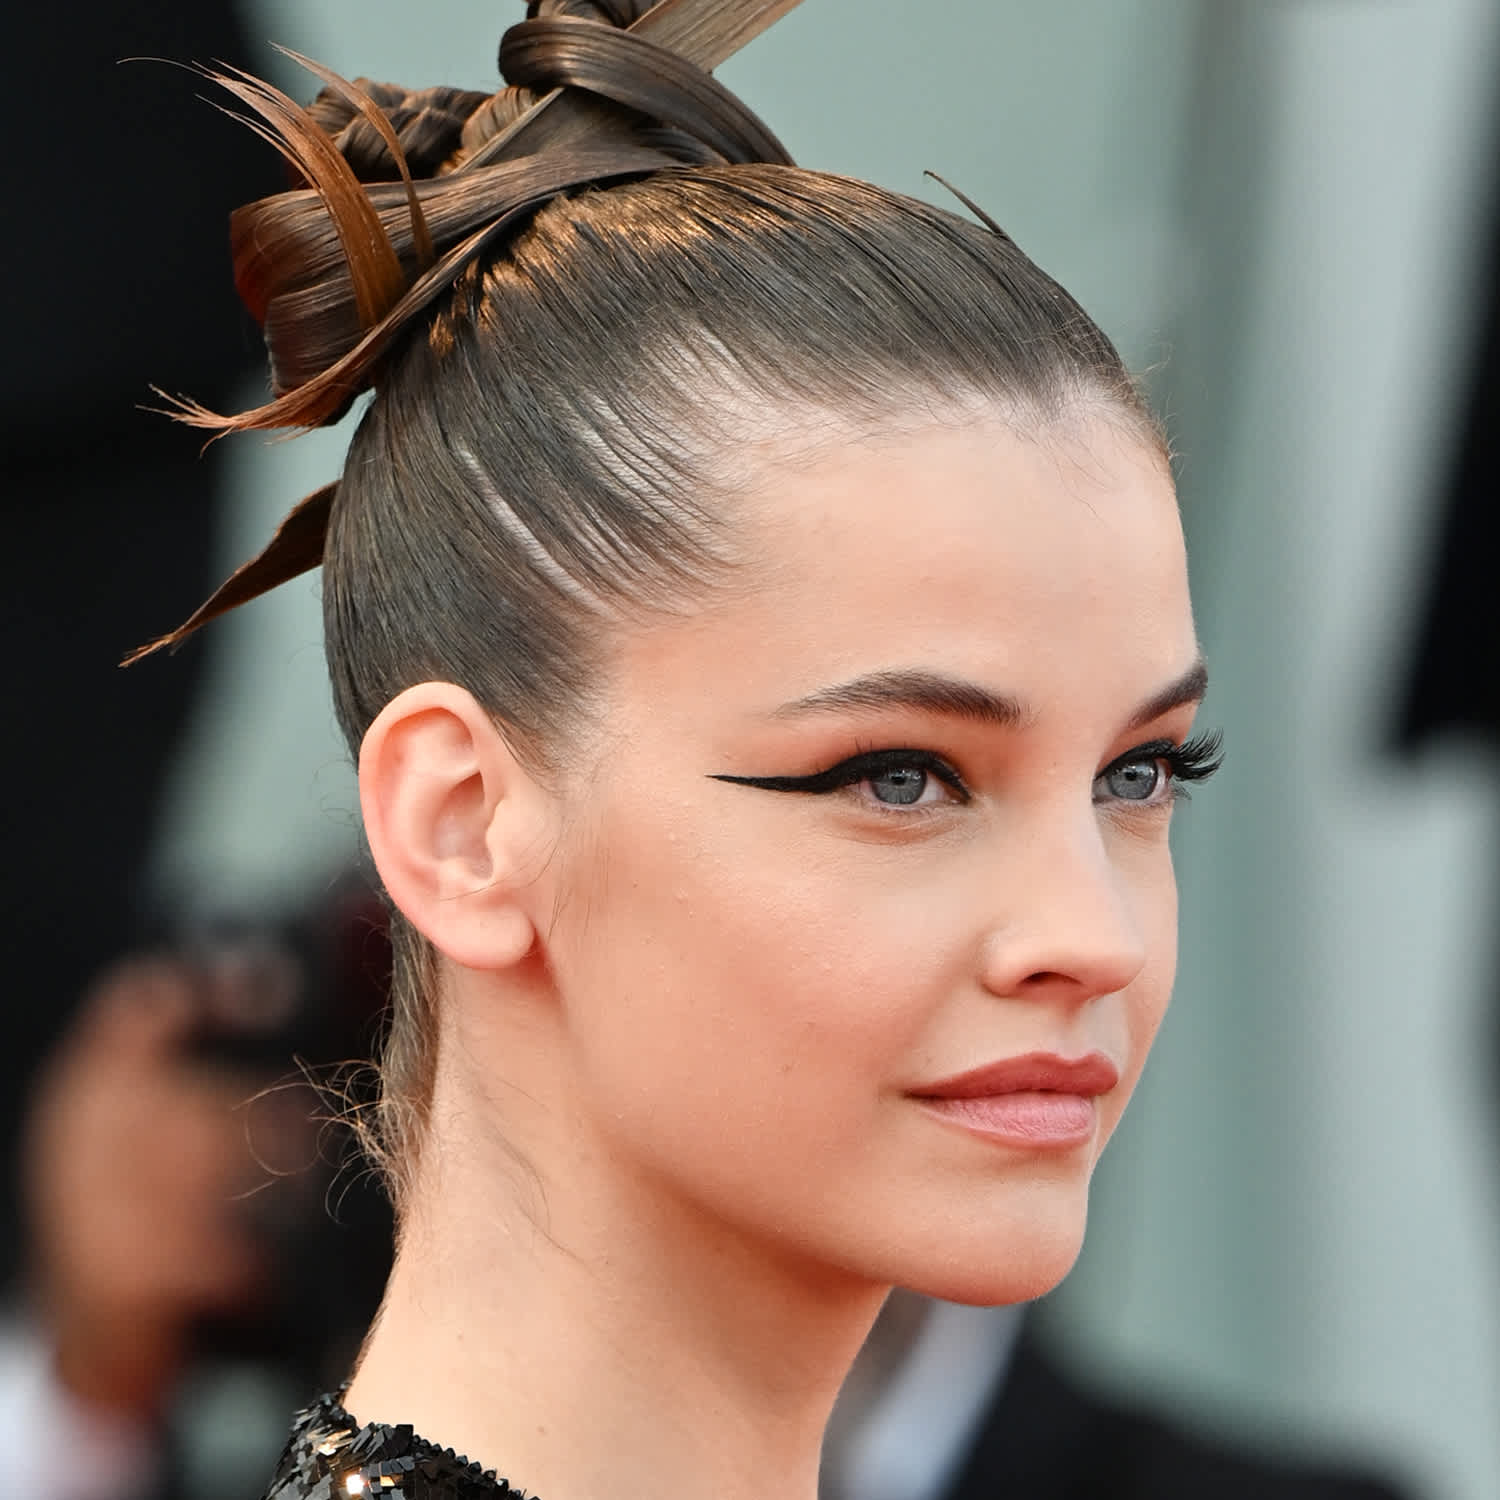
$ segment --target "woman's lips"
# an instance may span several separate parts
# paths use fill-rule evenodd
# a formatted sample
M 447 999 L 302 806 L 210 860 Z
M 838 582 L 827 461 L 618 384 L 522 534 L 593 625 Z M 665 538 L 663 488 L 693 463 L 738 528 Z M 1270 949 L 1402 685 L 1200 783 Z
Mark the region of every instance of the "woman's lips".
M 1093 1097 L 1042 1091 L 1019 1091 L 1011 1094 L 961 1099 L 921 1099 L 924 1108 L 948 1120 L 996 1140 L 1012 1145 L 1035 1148 L 1069 1148 L 1093 1139 L 1096 1121 L 1096 1106 Z
M 1030 1148 L 1071 1148 L 1093 1140 L 1097 1122 L 1096 1097 L 1118 1085 L 1119 1070 L 1104 1054 L 1096 1052 L 1075 1060 L 1048 1053 L 1035 1053 L 996 1062 L 911 1091 L 911 1096 L 929 1111 L 950 1122 L 1003 1143 Z

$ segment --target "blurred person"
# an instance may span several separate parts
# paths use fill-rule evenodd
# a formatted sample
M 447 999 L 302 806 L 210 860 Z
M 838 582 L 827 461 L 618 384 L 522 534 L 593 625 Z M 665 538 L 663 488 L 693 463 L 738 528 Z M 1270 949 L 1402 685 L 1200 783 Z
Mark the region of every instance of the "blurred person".
M 1242 1441 L 1190 1431 L 1150 1400 L 1128 1405 L 1092 1391 L 1069 1374 L 1053 1342 L 1035 1332 L 1032 1312 L 1018 1307 L 980 1308 L 925 1300 L 898 1290 L 887 1303 L 840 1396 L 829 1432 L 820 1492 L 823 1500 L 1198 1500 L 1394 1500 L 1403 1493 L 1388 1482 L 1338 1465 L 1271 1456 Z
M 29 1331 L 14 1331 L 5 1356 L 10 1378 L 0 1389 L 0 1420 L 12 1435 L 39 1426 L 53 1441 L 10 1445 L 29 1468 L 17 1490 L 29 1496 L 125 1497 L 149 1493 L 161 1478 L 159 1438 L 176 1385 L 190 1358 L 194 1326 L 208 1313 L 228 1314 L 250 1308 L 267 1269 L 237 1198 L 258 1182 L 241 1107 L 254 1085 L 242 1074 L 187 1064 L 183 1054 L 203 1019 L 194 975 L 181 962 L 161 957 L 128 962 L 101 981 L 39 1081 L 28 1129 L 26 1172 L 34 1303 Z
M 367 1051 L 380 997 L 381 937 L 367 920 L 366 888 L 353 884 L 302 923 L 227 927 L 119 964 L 100 978 L 37 1080 L 25 1134 L 26 1298 L 0 1340 L 0 1433 L 20 1457 L 19 1491 L 33 1500 L 193 1500 L 199 1453 L 223 1447 L 223 1436 L 202 1423 L 254 1423 L 253 1411 L 197 1413 L 189 1400 L 208 1362 L 287 1389 L 326 1381 L 348 1362 L 377 1300 L 391 1251 L 388 1214 L 369 1180 L 345 1171 L 347 1136 L 330 1128 L 329 1065 Z M 275 1431 L 261 1436 L 261 1472 L 281 1439 Z
M 1491 152 L 1483 255 L 1479 261 L 1471 341 L 1465 352 L 1466 371 L 1455 406 L 1451 445 L 1436 480 L 1444 514 L 1433 551 L 1432 567 L 1397 728 L 1397 742 L 1406 749 L 1420 747 L 1449 734 L 1472 735 L 1493 751 L 1500 748 L 1500 671 L 1472 669 L 1475 658 L 1487 664 L 1500 659 L 1500 616 L 1493 606 L 1493 581 L 1500 552 L 1490 514 L 1500 483 L 1500 132 L 1497 128 Z
M 7 163 L 16 224 L 0 245 L 0 303 L 9 349 L 0 378 L 0 502 L 8 541 L 0 556 L 0 631 L 12 643 L 7 682 L 33 733 L 5 735 L 0 770 L 12 794 L 4 818 L 6 857 L 0 890 L 0 943 L 8 957 L 7 985 L 27 1002 L 10 1006 L 0 1096 L 0 1287 L 17 1266 L 15 1148 L 29 1072 L 63 1032 L 72 1006 L 95 974 L 134 943 L 147 907 L 141 874 L 164 782 L 198 677 L 196 651 L 128 678 L 116 665 L 135 636 L 175 617 L 204 587 L 216 519 L 217 458 L 147 411 L 153 384 L 228 392 L 249 368 L 252 344 L 226 283 L 228 210 L 280 178 L 240 129 L 193 104 L 202 82 L 186 69 L 140 58 L 249 62 L 249 48 L 232 8 L 221 0 L 148 0 L 128 7 L 85 0 L 66 6 L 21 4 L 7 14 L 3 69 L 5 96 L 27 139 Z
M 1453 738 L 1470 739 L 1486 748 L 1492 771 L 1500 772 L 1500 656 L 1500 614 L 1494 607 L 1494 582 L 1500 558 L 1493 513 L 1500 486 L 1500 134 L 1491 152 L 1486 249 L 1480 265 L 1478 309 L 1449 454 L 1438 480 L 1443 511 L 1396 728 L 1396 748 L 1412 753 Z M 1500 953 L 1496 951 L 1491 992 L 1491 1105 L 1500 1148 Z

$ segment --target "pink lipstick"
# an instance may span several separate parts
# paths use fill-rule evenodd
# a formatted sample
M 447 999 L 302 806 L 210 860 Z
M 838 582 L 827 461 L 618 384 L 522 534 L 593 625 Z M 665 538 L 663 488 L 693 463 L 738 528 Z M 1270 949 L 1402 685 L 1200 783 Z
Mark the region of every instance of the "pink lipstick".
M 1044 1052 L 1006 1059 L 912 1090 L 910 1096 L 939 1117 L 1001 1143 L 1030 1149 L 1069 1149 L 1093 1140 L 1097 1122 L 1096 1098 L 1117 1086 L 1120 1071 L 1103 1053 L 1094 1052 L 1076 1060 Z

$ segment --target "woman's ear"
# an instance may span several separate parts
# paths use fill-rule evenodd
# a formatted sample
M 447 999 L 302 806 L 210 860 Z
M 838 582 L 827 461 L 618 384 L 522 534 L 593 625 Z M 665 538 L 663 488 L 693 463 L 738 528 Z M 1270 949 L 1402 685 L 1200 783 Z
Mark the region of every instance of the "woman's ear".
M 393 903 L 440 952 L 465 967 L 493 971 L 517 963 L 531 950 L 546 918 L 536 909 L 544 894 L 535 888 L 550 845 L 551 799 L 516 758 L 503 734 L 469 692 L 451 683 L 429 682 L 406 689 L 384 708 L 364 736 L 359 757 L 360 802 L 366 833 L 379 874 Z

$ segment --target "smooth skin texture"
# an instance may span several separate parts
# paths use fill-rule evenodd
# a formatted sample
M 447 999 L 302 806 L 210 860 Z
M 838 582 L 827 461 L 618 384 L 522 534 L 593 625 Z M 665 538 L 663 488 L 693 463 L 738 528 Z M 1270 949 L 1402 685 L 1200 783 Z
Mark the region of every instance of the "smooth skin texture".
M 593 740 L 547 785 L 534 776 L 464 690 L 424 683 L 388 705 L 362 747 L 361 799 L 373 853 L 392 897 L 445 956 L 434 1110 L 384 1311 L 347 1398 L 361 1420 L 405 1420 L 551 1500 L 750 1496 L 765 1487 L 813 1500 L 821 1434 L 839 1384 L 890 1285 L 986 1304 L 1035 1297 L 1067 1274 L 1082 1241 L 1090 1173 L 1135 1084 L 1168 1001 L 1175 962 L 1176 897 L 1167 839 L 1172 791 L 1158 761 L 1112 770 L 1137 745 L 1187 738 L 1201 686 L 1180 526 L 1166 466 L 1140 439 L 1097 415 L 1021 435 L 995 409 L 800 453 L 763 451 L 738 516 L 747 585 L 618 633 Z M 911 1093 L 974 1066 L 1034 1051 L 1106 1054 L 1121 1072 L 1085 1145 L 1041 1151 L 1002 1145 L 932 1115 Z M 803 778 L 875 750 L 911 753 L 833 791 L 779 790 L 719 778 Z

